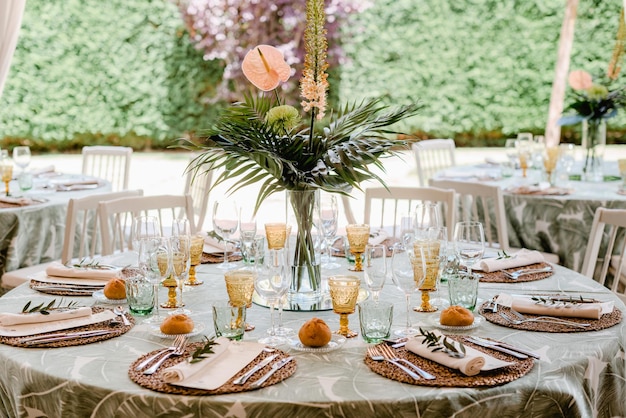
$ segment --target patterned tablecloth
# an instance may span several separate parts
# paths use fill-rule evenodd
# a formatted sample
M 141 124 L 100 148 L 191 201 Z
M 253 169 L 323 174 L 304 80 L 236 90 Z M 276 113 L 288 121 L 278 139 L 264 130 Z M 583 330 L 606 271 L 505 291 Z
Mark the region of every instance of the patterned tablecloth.
M 296 357 L 298 368 L 294 375 L 279 384 L 263 389 L 244 393 L 214 396 L 186 396 L 157 393 L 138 386 L 129 379 L 127 370 L 130 364 L 145 353 L 168 345 L 168 340 L 157 337 L 140 318 L 136 326 L 123 336 L 98 343 L 83 346 L 49 349 L 29 349 L 0 345 L 0 416 L 99 417 L 134 417 L 237 416 L 241 417 L 272 416 L 392 417 L 415 416 L 497 417 L 605 417 L 626 415 L 625 327 L 623 323 L 601 331 L 560 334 L 528 332 L 499 326 L 483 320 L 478 327 L 465 333 L 502 340 L 539 353 L 541 358 L 526 376 L 502 386 L 474 389 L 423 387 L 389 380 L 371 371 L 364 362 L 367 344 L 359 337 L 348 340 L 339 350 L 323 353 L 300 352 L 286 345 L 280 347 Z M 611 293 L 594 282 L 557 265 L 555 275 L 544 280 L 515 284 L 480 284 L 479 297 L 486 300 L 501 292 L 515 293 L 565 291 L 605 300 L 614 300 L 619 309 L 626 309 Z M 183 296 L 197 323 L 205 330 L 192 341 L 200 341 L 203 333 L 212 336 L 211 301 L 226 298 L 223 274 L 215 265 L 201 265 L 198 274 L 205 284 L 188 290 Z M 52 296 L 37 293 L 24 284 L 0 298 L 3 311 L 19 310 L 28 301 L 50 300 Z M 284 325 L 296 329 L 313 316 L 321 317 L 335 330 L 340 319 L 332 311 L 310 312 L 284 311 Z M 248 312 L 248 321 L 256 326 L 256 330 L 245 335 L 246 340 L 255 340 L 265 334 L 270 319 L 267 308 L 254 305 Z M 401 328 L 405 321 L 404 295 L 388 281 L 380 298 L 395 303 L 394 328 Z M 431 326 L 434 314 L 410 312 L 414 325 Z M 352 329 L 359 330 L 358 314 L 349 317 Z M 96 300 L 86 297 L 78 299 L 91 305 Z M 166 293 L 163 288 L 160 295 L 162 301 Z M 343 268 L 332 273 L 347 273 Z
M 31 205 L 8 208 L 0 208 L 0 274 L 20 268 L 47 262 L 61 258 L 65 226 L 67 207 L 69 199 L 96 193 L 103 193 L 111 190 L 109 182 L 101 181 L 100 187 L 84 190 L 54 192 L 54 189 L 42 189 L 43 181 L 50 182 L 50 177 L 41 181 L 36 179 L 35 188 L 24 194 L 25 197 L 40 199 L 45 202 Z M 59 181 L 82 180 L 86 176 L 78 175 L 64 175 L 53 178 Z M 12 191 L 18 188 L 12 186 Z

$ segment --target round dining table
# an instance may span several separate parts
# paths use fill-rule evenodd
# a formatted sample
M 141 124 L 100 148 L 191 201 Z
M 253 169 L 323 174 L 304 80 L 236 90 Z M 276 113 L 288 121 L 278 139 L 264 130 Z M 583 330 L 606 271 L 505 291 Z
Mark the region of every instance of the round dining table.
M 32 189 L 25 192 L 20 192 L 16 181 L 11 182 L 11 198 L 23 198 L 28 200 L 30 204 L 20 205 L 3 204 L 0 200 L 0 275 L 5 272 L 14 270 L 55 260 L 61 257 L 68 203 L 70 199 L 83 197 L 90 194 L 107 192 L 111 190 L 111 184 L 105 180 L 79 174 L 71 174 L 55 172 L 46 172 L 35 177 Z
M 508 228 L 509 244 L 512 248 L 526 248 L 559 255 L 560 264 L 576 271 L 581 270 L 595 212 L 597 208 L 626 209 L 626 192 L 621 189 L 616 162 L 606 162 L 606 181 L 598 182 L 580 181 L 580 175 L 575 174 L 580 167 L 573 169 L 571 176 L 565 176 L 556 182 L 557 189 L 548 189 L 549 184 L 541 181 L 541 170 L 528 170 L 527 178 L 523 178 L 521 170 L 515 170 L 512 176 L 503 177 L 501 167 L 496 164 L 483 164 L 476 166 L 459 166 L 440 171 L 433 177 L 434 179 L 479 182 L 498 186 L 503 189 L 503 197 Z
M 404 383 L 374 373 L 365 362 L 368 344 L 359 336 L 351 338 L 331 351 L 321 350 L 302 351 L 292 340 L 276 347 L 295 357 L 297 368 L 294 374 L 276 384 L 261 389 L 229 394 L 196 396 L 161 393 L 144 388 L 129 378 L 129 366 L 146 353 L 171 345 L 172 339 L 162 338 L 153 326 L 136 316 L 136 325 L 128 332 L 118 337 L 91 344 L 56 348 L 24 348 L 0 344 L 0 417 L 191 417 L 257 417 L 278 416 L 301 417 L 406 417 L 410 416 L 501 417 L 609 417 L 626 415 L 626 352 L 626 332 L 623 321 L 609 328 L 597 331 L 562 333 L 535 332 L 514 329 L 482 320 L 478 326 L 460 334 L 493 338 L 538 353 L 540 357 L 527 374 L 506 384 L 475 388 L 433 387 Z M 485 301 L 500 293 L 557 293 L 613 302 L 619 310 L 624 311 L 624 304 L 607 289 L 592 280 L 561 266 L 554 266 L 555 274 L 542 280 L 520 283 L 480 283 L 479 300 Z M 191 341 L 214 336 L 211 310 L 212 302 L 227 299 L 223 271 L 210 264 L 198 266 L 197 275 L 205 284 L 185 288 L 184 299 L 199 333 Z M 56 297 L 34 291 L 24 283 L 0 298 L 1 312 L 19 312 L 27 302 L 38 303 L 48 301 Z M 297 331 L 302 324 L 313 317 L 322 318 L 333 330 L 339 327 L 339 316 L 331 310 L 307 312 L 286 309 L 283 313 L 283 325 Z M 393 330 L 403 328 L 406 319 L 404 295 L 388 279 L 379 297 L 394 304 Z M 270 312 L 266 307 L 254 304 L 247 312 L 247 321 L 257 328 L 245 334 L 244 341 L 255 341 L 267 334 Z M 412 325 L 435 329 L 438 313 L 420 313 L 410 310 Z M 88 296 L 65 298 L 86 305 L 112 306 Z M 323 272 L 324 278 L 337 274 L 364 274 L 349 272 L 343 260 L 341 269 Z M 349 316 L 351 330 L 359 330 L 358 313 Z M 446 289 L 443 285 L 438 296 L 446 297 Z M 160 298 L 164 301 L 166 289 L 161 289 Z M 161 310 L 160 315 L 165 316 L 169 312 Z

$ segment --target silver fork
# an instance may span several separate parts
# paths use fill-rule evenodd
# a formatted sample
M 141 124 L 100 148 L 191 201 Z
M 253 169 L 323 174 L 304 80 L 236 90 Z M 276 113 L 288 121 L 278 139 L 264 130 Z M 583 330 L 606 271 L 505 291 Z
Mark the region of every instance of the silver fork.
M 588 323 L 580 323 L 561 319 L 547 316 L 541 316 L 533 318 L 522 317 L 525 319 L 515 319 L 508 316 L 504 312 L 500 311 L 501 317 L 510 322 L 514 324 L 520 324 L 528 322 L 534 322 L 551 323 L 583 328 L 589 327 L 591 325 Z
M 511 272 L 505 271 L 507 270 L 502 270 L 502 273 L 507 277 L 511 279 L 516 279 L 522 276 L 530 274 L 541 273 L 545 272 L 549 272 L 553 271 L 551 266 L 547 266 L 542 268 L 528 269 L 521 269 Z
M 379 344 L 377 347 L 385 359 L 389 361 L 394 361 L 398 363 L 401 363 L 409 367 L 415 371 L 423 378 L 429 380 L 435 379 L 435 376 L 418 367 L 418 366 L 403 358 L 398 357 L 394 350 L 385 344 Z
M 141 370 L 146 367 L 154 361 L 159 357 L 167 352 L 176 350 L 183 342 L 185 335 L 178 335 L 173 342 L 172 345 L 161 350 L 160 350 L 155 354 L 142 362 L 136 366 L 135 370 L 137 371 Z
M 419 380 L 420 376 L 398 362 L 394 360 L 389 359 L 380 352 L 377 347 L 373 346 L 367 349 L 369 355 L 372 360 L 379 361 L 385 361 L 389 362 L 393 364 L 415 380 Z
M 187 337 L 183 337 L 183 338 L 179 343 L 174 350 L 167 353 L 149 368 L 142 373 L 145 375 L 149 375 L 154 374 L 163 363 L 167 359 L 173 356 L 179 356 L 183 354 L 187 343 Z

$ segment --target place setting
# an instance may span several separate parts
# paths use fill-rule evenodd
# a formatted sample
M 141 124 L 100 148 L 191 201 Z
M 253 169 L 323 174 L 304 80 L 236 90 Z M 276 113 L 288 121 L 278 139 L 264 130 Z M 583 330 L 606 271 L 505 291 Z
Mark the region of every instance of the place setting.
M 104 289 L 111 279 L 122 277 L 122 269 L 117 267 L 94 260 L 83 259 L 73 263 L 63 264 L 59 262 L 53 262 L 48 265 L 44 271 L 32 275 L 30 279 L 29 285 L 32 289 L 43 293 L 62 296 L 91 296 L 96 292 L 104 292 Z
M 554 274 L 554 269 L 550 263 L 545 262 L 543 255 L 539 251 L 522 249 L 518 251 L 510 254 L 505 251 L 500 251 L 496 257 L 484 258 L 473 264 L 472 270 L 478 272 L 480 282 L 489 283 L 518 283 L 535 281 L 544 279 L 550 277 Z
M 614 306 L 613 301 L 604 301 L 577 294 L 546 294 L 518 295 L 501 293 L 490 300 L 483 303 L 478 311 L 488 321 L 504 327 L 532 331 L 557 333 L 586 332 L 601 330 L 619 324 L 622 320 L 622 312 Z
M 62 299 L 55 299 L 42 301 L 38 300 L 29 301 L 20 312 L 0 312 L 0 343 L 25 348 L 52 348 L 82 345 L 105 340 L 119 336 L 129 331 L 134 326 L 135 320 L 123 310 L 110 309 L 95 306 L 91 307 L 81 306 L 79 302 Z

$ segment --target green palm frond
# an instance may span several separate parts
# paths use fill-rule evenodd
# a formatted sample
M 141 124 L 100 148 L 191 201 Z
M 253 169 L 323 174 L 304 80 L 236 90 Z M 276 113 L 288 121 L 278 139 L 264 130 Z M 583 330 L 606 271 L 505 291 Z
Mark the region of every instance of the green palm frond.
M 232 192 L 252 184 L 262 183 L 256 205 L 257 209 L 265 198 L 273 193 L 285 190 L 321 189 L 326 191 L 347 194 L 352 187 L 360 188 L 360 183 L 366 180 L 374 179 L 384 184 L 383 180 L 370 169 L 370 165 L 383 169 L 380 158 L 391 155 L 407 144 L 388 136 L 399 133 L 391 130 L 390 126 L 417 113 L 421 106 L 413 104 L 390 110 L 378 100 L 370 100 L 357 104 L 346 105 L 326 127 L 311 134 L 308 127 L 297 127 L 284 134 L 279 134 L 265 122 L 265 114 L 276 104 L 268 98 L 247 96 L 244 102 L 236 103 L 225 110 L 212 129 L 208 130 L 205 142 L 198 144 L 187 141 L 183 148 L 202 152 L 187 167 L 196 175 L 209 170 L 224 169 L 214 182 L 213 187 L 235 178 L 239 180 L 228 190 Z

